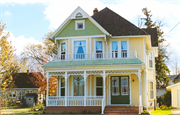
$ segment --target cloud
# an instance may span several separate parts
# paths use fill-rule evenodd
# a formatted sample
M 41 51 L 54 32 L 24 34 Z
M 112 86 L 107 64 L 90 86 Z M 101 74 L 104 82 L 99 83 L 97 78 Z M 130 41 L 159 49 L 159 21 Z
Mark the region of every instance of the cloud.
M 21 57 L 21 53 L 22 53 L 25 46 L 32 43 L 33 44 L 37 44 L 41 43 L 33 38 L 34 37 L 26 38 L 26 37 L 22 35 L 17 37 L 14 37 L 13 33 L 9 32 L 10 34 L 10 38 L 9 36 L 8 40 L 11 41 L 12 47 L 13 45 L 16 49 L 15 54 L 16 52 L 16 57 L 19 59 Z
M 13 14 L 9 11 L 7 11 L 3 13 L 5 14 L 3 15 L 7 16 L 11 16 Z

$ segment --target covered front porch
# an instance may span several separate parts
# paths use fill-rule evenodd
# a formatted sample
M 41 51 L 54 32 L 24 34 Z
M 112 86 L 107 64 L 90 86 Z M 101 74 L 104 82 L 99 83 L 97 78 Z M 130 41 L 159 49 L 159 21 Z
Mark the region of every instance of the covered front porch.
M 135 106 L 137 103 L 139 107 L 139 114 L 141 113 L 142 101 L 142 86 L 141 69 L 139 68 L 129 68 L 125 69 L 121 69 L 115 70 L 115 69 L 93 70 L 82 70 L 84 71 L 79 70 L 73 71 L 69 70 L 65 71 L 48 71 L 47 74 L 47 89 L 48 91 L 48 86 L 49 78 L 53 76 L 53 77 L 57 77 L 57 95 L 55 96 L 49 96 L 47 90 L 47 97 L 46 106 L 51 107 L 55 107 L 53 106 L 60 107 L 91 107 L 96 106 L 97 108 L 101 107 L 101 113 L 104 114 L 104 110 L 107 105 L 126 106 Z M 135 90 L 136 94 L 133 94 Z M 132 96 L 132 94 L 134 95 L 136 96 Z M 134 102 L 137 101 L 138 99 L 138 102 Z M 139 84 L 138 86 L 136 85 Z

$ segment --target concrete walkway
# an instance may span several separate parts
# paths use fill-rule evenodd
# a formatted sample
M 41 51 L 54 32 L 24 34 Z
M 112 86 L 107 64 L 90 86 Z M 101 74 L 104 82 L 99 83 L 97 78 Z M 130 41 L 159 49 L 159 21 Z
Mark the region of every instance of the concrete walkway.
M 173 114 L 179 114 L 180 115 L 180 109 L 173 109 L 171 110 Z

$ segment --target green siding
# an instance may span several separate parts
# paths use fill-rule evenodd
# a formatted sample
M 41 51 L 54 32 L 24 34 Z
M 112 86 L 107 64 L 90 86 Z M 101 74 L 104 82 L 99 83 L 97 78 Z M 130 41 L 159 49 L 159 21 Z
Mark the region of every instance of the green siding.
M 95 35 L 100 35 L 104 34 L 101 30 L 94 25 L 89 19 L 84 19 L 85 21 L 85 29 L 83 30 L 75 30 L 75 20 L 71 20 L 68 24 L 56 37 L 65 37 L 76 36 L 80 36 Z
M 127 65 L 132 64 L 132 65 L 135 64 L 142 64 L 143 62 L 138 58 L 131 58 L 127 59 L 112 59 L 96 60 L 82 60 L 66 61 L 56 61 L 52 62 L 54 61 L 49 62 L 42 66 L 45 67 L 59 67 L 74 66 L 86 66 L 101 65 L 114 65 L 129 64 Z

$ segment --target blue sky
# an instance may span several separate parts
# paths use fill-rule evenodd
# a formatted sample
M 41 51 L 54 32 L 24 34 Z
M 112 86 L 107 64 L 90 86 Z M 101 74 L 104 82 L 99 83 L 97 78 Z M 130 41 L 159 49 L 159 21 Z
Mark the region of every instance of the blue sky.
M 154 20 L 158 19 L 162 19 L 165 24 L 163 28 L 164 32 L 167 33 L 180 21 L 180 0 L 77 0 L 20 0 L 0 0 L 0 20 L 3 20 L 3 23 L 6 23 L 7 25 L 6 31 L 10 31 L 10 39 L 17 50 L 16 53 L 19 57 L 22 51 L 24 46 L 29 43 L 33 43 L 37 44 L 42 42 L 42 37 L 50 31 L 54 31 L 75 9 L 79 6 L 86 11 L 90 15 L 94 14 L 92 9 L 97 8 L 101 11 L 104 7 L 108 7 L 117 13 L 131 22 L 136 25 L 138 24 L 138 17 L 143 17 L 141 9 L 146 7 L 151 11 L 153 15 L 152 19 Z M 168 64 L 171 69 L 173 69 L 174 64 L 175 56 L 176 58 L 180 57 L 180 24 L 170 32 L 166 37 L 167 42 L 172 46 L 170 48 L 174 50 L 170 58 L 171 59 Z M 178 61 L 179 66 L 180 68 L 180 61 Z

